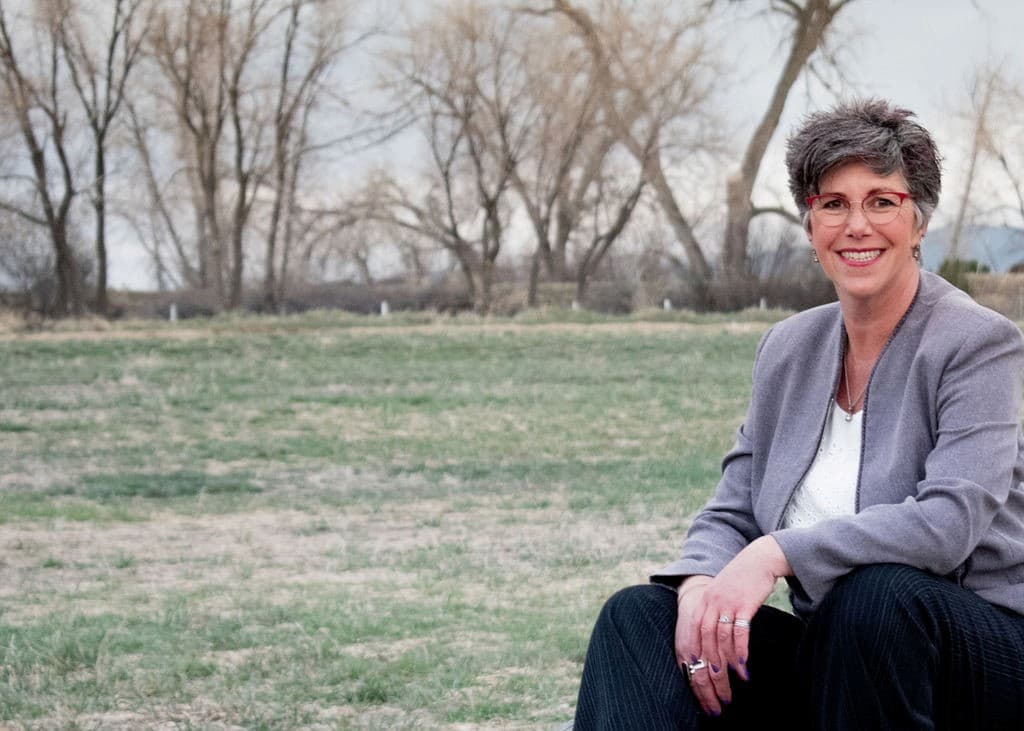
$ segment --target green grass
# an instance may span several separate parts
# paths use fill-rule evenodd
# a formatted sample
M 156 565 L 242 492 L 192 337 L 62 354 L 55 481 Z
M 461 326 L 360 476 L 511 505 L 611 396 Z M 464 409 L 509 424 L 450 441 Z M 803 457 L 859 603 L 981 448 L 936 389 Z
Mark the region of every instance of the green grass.
M 0 460 L 5 465 L 0 518 L 0 724 L 130 728 L 169 724 L 191 729 L 226 723 L 247 728 L 430 728 L 461 724 L 549 728 L 571 716 L 587 635 L 601 603 L 614 590 L 673 558 L 687 521 L 713 488 L 720 460 L 745 409 L 752 354 L 769 315 L 749 314 L 737 329 L 724 318 L 653 312 L 629 319 L 543 311 L 505 322 L 469 317 L 442 322 L 412 313 L 386 320 L 317 313 L 295 318 L 225 317 L 199 323 L 120 325 L 98 338 L 32 336 L 0 341 Z

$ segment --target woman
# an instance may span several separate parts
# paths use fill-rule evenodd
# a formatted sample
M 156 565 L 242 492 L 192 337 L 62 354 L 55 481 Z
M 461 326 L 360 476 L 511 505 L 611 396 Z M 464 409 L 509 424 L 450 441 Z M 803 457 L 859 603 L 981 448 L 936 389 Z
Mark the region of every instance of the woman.
M 756 350 L 751 401 L 714 495 L 692 523 L 679 560 L 656 573 L 650 585 L 623 590 L 608 601 L 595 627 L 586 659 L 576 717 L 576 729 L 749 728 L 780 720 L 785 726 L 833 729 L 1024 728 L 1024 445 L 1020 427 L 1024 341 L 1017 326 L 918 266 L 920 246 L 940 191 L 939 159 L 932 138 L 907 112 L 877 99 L 848 104 L 809 117 L 787 144 L 790 185 L 817 261 L 836 288 L 838 302 L 798 314 L 770 328 Z M 762 605 L 780 576 L 789 582 L 795 616 Z

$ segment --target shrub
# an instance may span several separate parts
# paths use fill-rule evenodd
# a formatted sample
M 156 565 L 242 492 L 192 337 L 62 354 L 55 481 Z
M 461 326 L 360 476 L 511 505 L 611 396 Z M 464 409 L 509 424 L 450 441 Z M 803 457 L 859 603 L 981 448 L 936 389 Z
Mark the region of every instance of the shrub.
M 938 271 L 939 275 L 964 292 L 971 293 L 971 285 L 967 277 L 967 273 L 986 273 L 990 271 L 989 267 L 972 259 L 967 260 L 947 257 L 941 264 Z

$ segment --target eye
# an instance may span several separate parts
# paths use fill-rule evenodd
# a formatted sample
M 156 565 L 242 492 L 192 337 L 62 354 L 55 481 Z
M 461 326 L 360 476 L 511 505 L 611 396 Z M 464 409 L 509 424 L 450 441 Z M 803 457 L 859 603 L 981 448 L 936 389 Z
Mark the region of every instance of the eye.
M 816 199 L 817 206 L 820 210 L 841 212 L 849 209 L 849 203 L 843 198 L 839 196 L 823 196 Z
M 899 196 L 891 193 L 884 193 L 871 196 L 865 200 L 864 205 L 867 210 L 885 210 L 900 207 L 901 202 Z

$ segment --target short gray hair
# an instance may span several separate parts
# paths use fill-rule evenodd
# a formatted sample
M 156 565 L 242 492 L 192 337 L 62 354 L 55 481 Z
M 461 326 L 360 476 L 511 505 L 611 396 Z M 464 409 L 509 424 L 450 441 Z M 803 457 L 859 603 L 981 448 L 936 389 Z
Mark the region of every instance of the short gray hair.
M 941 186 L 940 158 L 930 132 L 911 119 L 915 114 L 882 99 L 864 99 L 841 104 L 828 111 L 813 113 L 807 116 L 798 130 L 788 139 L 786 160 L 790 189 L 806 226 L 808 210 L 806 198 L 817 193 L 822 179 L 841 165 L 851 162 L 862 162 L 879 176 L 900 172 L 907 182 L 914 203 L 918 226 L 924 226 L 928 222 L 938 202 Z

